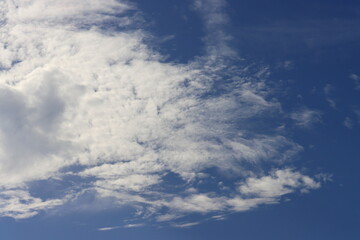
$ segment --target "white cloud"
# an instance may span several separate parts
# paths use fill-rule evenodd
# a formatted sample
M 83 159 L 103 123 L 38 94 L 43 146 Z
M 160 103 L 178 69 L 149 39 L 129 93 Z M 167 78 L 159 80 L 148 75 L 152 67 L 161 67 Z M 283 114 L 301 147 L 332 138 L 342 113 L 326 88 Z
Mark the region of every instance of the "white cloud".
M 205 213 L 209 212 L 222 210 L 225 206 L 224 205 L 224 199 L 220 198 L 214 198 L 210 197 L 205 194 L 193 194 L 188 197 L 184 198 L 176 197 L 170 202 L 168 204 L 170 207 L 182 212 L 184 211 L 187 212 L 196 212 Z
M 326 98 L 326 100 L 333 109 L 336 109 L 337 108 L 336 103 L 331 97 L 331 95 L 334 90 L 334 86 L 330 84 L 326 84 L 323 90 Z
M 294 120 L 296 125 L 307 128 L 312 126 L 316 123 L 321 122 L 321 114 L 319 111 L 307 109 L 303 109 L 292 113 L 291 115 L 291 119 Z
M 20 23 L 29 24 L 35 24 L 39 22 L 51 25 L 60 22 L 64 24 L 92 24 L 101 21 L 109 20 L 112 18 L 110 14 L 120 14 L 133 8 L 129 3 L 122 3 L 118 1 L 112 0 L 103 1 L 99 0 L 92 0 L 76 1 L 76 2 L 69 0 L 60 1 L 56 0 L 31 0 L 27 1 L 17 0 L 8 0 L 6 2 L 8 11 L 7 20 L 10 24 L 12 23 L 16 24 Z
M 350 129 L 353 128 L 354 124 L 353 120 L 351 118 L 347 117 L 346 117 L 344 121 L 344 126 Z
M 0 216 L 12 217 L 16 219 L 22 219 L 31 217 L 38 214 L 38 210 L 44 210 L 52 208 L 63 204 L 64 200 L 57 199 L 49 200 L 45 201 L 38 198 L 32 196 L 26 191 L 19 189 L 8 189 L 0 192 Z
M 328 95 L 332 93 L 330 92 L 332 92 L 334 88 L 333 85 L 329 84 L 326 84 L 323 90 L 324 90 L 325 95 Z
M 188 64 L 165 63 L 163 58 L 144 43 L 148 35 L 140 29 L 135 29 L 134 19 L 126 11 L 135 7 L 124 1 L 103 0 L 74 1 L 42 0 L 22 1 L 8 0 L 1 5 L 2 26 L 0 42 L 0 206 L 0 215 L 21 218 L 30 217 L 50 208 L 74 206 L 83 195 L 90 192 L 100 199 L 112 199 L 105 202 L 113 207 L 128 205 L 135 207 L 157 221 L 174 221 L 185 214 L 196 213 L 204 214 L 222 211 L 244 211 L 262 204 L 278 202 L 281 195 L 295 191 L 314 189 L 317 183 L 298 172 L 287 170 L 279 170 L 269 176 L 254 177 L 260 173 L 246 167 L 250 164 L 260 168 L 263 162 L 280 164 L 289 159 L 302 148 L 279 133 L 258 130 L 255 119 L 268 119 L 275 114 L 280 114 L 280 103 L 275 100 L 269 100 L 269 91 L 264 80 L 268 71 L 265 67 L 253 73 L 247 68 L 239 68 L 233 53 L 227 42 L 227 35 L 220 29 L 228 21 L 224 11 L 225 1 L 197 1 L 196 6 L 202 14 L 208 34 L 206 40 L 208 55 L 199 58 Z M 76 176 L 78 188 L 70 189 L 71 193 L 60 199 L 47 199 L 41 197 L 47 189 L 41 189 L 36 198 L 30 188 L 33 181 L 53 179 L 61 181 L 67 176 Z M 213 178 L 205 171 L 216 168 L 220 179 L 223 174 L 230 174 L 238 181 L 245 180 L 240 187 L 214 185 L 211 191 L 203 189 L 198 185 Z M 316 111 L 307 110 L 294 115 L 299 125 L 306 126 L 320 117 Z M 125 23 L 129 26 L 129 30 L 105 29 L 104 24 L 109 21 L 115 22 L 119 28 Z M 166 178 L 170 172 L 181 182 L 178 186 Z M 169 185 L 178 190 L 174 193 L 165 187 Z M 98 230 L 112 230 L 112 226 Z M 127 227 L 136 227 L 135 223 Z M 249 194 L 256 195 L 253 199 Z
M 103 231 L 109 231 L 121 228 L 132 228 L 141 227 L 145 225 L 143 224 L 128 224 L 121 226 L 105 227 L 99 228 L 96 230 Z
M 357 118 L 357 123 L 360 124 L 360 110 L 354 110 L 354 112 Z
M 276 64 L 276 68 L 284 69 L 286 70 L 290 70 L 294 69 L 294 62 L 289 60 L 285 60 L 287 61 L 280 62 Z
M 351 75 L 350 73 L 350 77 L 349 75 L 350 79 L 352 79 L 354 81 L 355 87 L 356 90 L 360 90 L 360 76 L 354 73 L 352 73 Z
M 144 224 L 128 224 L 123 227 L 125 228 L 133 228 L 140 227 L 144 226 Z
M 161 222 L 166 222 L 177 219 L 182 217 L 182 215 L 174 214 L 163 214 L 165 215 L 161 215 L 156 217 L 156 221 Z
M 96 230 L 103 231 L 109 231 L 114 230 L 119 228 L 121 227 L 102 227 L 104 228 L 99 228 Z
M 235 56 L 236 52 L 229 46 L 229 42 L 231 41 L 232 37 L 230 34 L 223 30 L 229 20 L 225 8 L 228 3 L 224 0 L 194 0 L 194 9 L 200 12 L 202 17 L 205 28 L 206 35 L 204 39 L 207 46 L 207 54 L 213 57 L 221 55 L 222 56 Z
M 190 222 L 186 223 L 179 223 L 171 225 L 174 227 L 181 228 L 183 228 L 195 226 L 201 224 L 201 222 Z
M 281 196 L 292 192 L 296 189 L 301 188 L 304 192 L 308 189 L 315 189 L 320 187 L 320 183 L 315 181 L 307 176 L 305 176 L 297 172 L 295 172 L 289 169 L 283 170 L 277 170 L 269 176 L 265 176 L 260 178 L 251 178 L 247 179 L 245 184 L 241 185 L 239 188 L 240 193 L 247 195 L 254 195 L 258 197 L 265 198 L 272 198 Z
M 321 182 L 300 173 L 291 169 L 279 169 L 271 172 L 270 175 L 257 177 L 248 177 L 243 181 L 238 183 L 236 191 L 231 192 L 231 195 L 219 195 L 214 192 L 205 193 L 187 193 L 187 196 L 181 197 L 174 195 L 168 195 L 169 200 L 154 202 L 154 206 L 159 209 L 165 207 L 169 208 L 170 213 L 156 216 L 156 220 L 160 222 L 167 221 L 172 221 L 183 217 L 184 213 L 198 213 L 202 214 L 211 213 L 240 211 L 246 211 L 264 204 L 272 204 L 279 203 L 283 196 L 298 191 L 302 193 L 306 193 L 321 186 Z
M 98 180 L 93 184 L 97 187 L 103 188 L 118 189 L 130 190 L 137 191 L 142 190 L 147 187 L 155 184 L 159 184 L 160 180 L 160 176 L 156 175 L 141 175 L 131 174 L 133 175 L 125 176 L 126 177 L 117 176 L 112 179 Z

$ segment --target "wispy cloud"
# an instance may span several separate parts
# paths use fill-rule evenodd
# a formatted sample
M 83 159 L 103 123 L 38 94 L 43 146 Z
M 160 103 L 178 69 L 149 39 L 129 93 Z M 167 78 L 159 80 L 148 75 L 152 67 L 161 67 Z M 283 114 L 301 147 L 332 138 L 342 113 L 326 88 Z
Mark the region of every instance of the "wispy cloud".
M 0 215 L 16 218 L 30 217 L 50 208 L 75 206 L 80 198 L 91 192 L 96 199 L 107 199 L 106 203 L 109 207 L 132 206 L 138 210 L 137 217 L 171 223 L 178 227 L 192 226 L 196 223 L 173 223 L 183 216 L 194 213 L 219 215 L 219 211 L 224 212 L 244 211 L 261 205 L 278 202 L 284 194 L 315 189 L 321 184 L 302 173 L 279 166 L 279 160 L 291 158 L 301 147 L 276 131 L 263 131 L 255 125 L 261 118 L 263 126 L 280 114 L 280 103 L 270 97 L 271 92 L 266 83 L 267 69 L 262 67 L 252 69 L 241 65 L 227 42 L 228 36 L 222 28 L 228 20 L 225 11 L 225 1 L 196 1 L 195 6 L 202 15 L 207 34 L 205 41 L 208 48 L 207 54 L 187 64 L 164 63 L 164 58 L 145 43 L 148 33 L 139 28 L 132 14 L 137 8 L 126 1 L 94 0 L 84 2 L 50 0 L 15 1 L 7 0 L 1 8 L 3 34 L 0 40 L 0 189 Z M 42 197 L 47 189 L 40 189 L 34 197 L 31 183 L 53 179 L 61 182 L 73 176 L 75 184 L 56 190 L 63 193 L 50 198 Z M 320 114 L 310 109 L 293 114 L 292 118 L 301 126 L 308 126 L 320 119 Z M 224 175 L 232 175 L 237 186 L 220 184 Z M 261 169 L 264 162 L 275 170 L 255 171 L 249 164 Z M 212 184 L 212 190 L 202 187 L 202 183 Z M 139 227 L 139 222 L 121 227 Z M 120 227 L 103 227 L 101 231 L 111 230 Z M 215 168 L 218 172 L 210 176 L 207 172 Z
M 291 114 L 291 119 L 294 120 L 295 124 L 299 126 L 299 127 L 303 127 L 308 128 L 312 126 L 316 123 L 322 122 L 321 121 L 321 114 L 319 111 L 307 109 L 308 108 L 304 108 Z
M 179 223 L 171 225 L 174 227 L 181 228 L 183 228 L 195 226 L 201 224 L 201 222 L 190 222 L 186 223 Z
M 107 227 L 99 228 L 96 230 L 101 231 L 109 231 L 121 228 L 122 227 L 115 226 L 117 227 Z
M 350 77 L 349 75 L 350 79 L 352 79 L 354 81 L 355 87 L 356 90 L 360 90 L 360 76 L 354 73 L 352 73 L 351 75 L 350 73 Z
M 224 31 L 224 28 L 227 24 L 229 20 L 226 11 L 227 2 L 224 0 L 194 0 L 194 9 L 198 11 L 203 19 L 203 24 L 204 22 L 206 37 L 205 35 L 204 39 L 207 49 L 207 54 L 210 56 L 235 56 L 236 52 L 229 46 L 229 42 L 231 41 L 232 37 L 228 32 Z
M 22 219 L 31 217 L 37 215 L 39 211 L 49 209 L 63 204 L 64 200 L 53 199 L 51 200 L 44 200 L 31 196 L 27 191 L 20 189 L 7 189 L 0 192 L 0 216 L 4 216 L 11 217 L 17 219 Z
M 333 91 L 334 91 L 334 86 L 330 84 L 326 84 L 323 90 L 326 98 L 327 103 L 328 101 L 329 106 L 333 108 L 334 109 L 336 109 L 337 108 L 336 103 L 331 96 Z
M 343 124 L 344 124 L 344 126 L 350 129 L 352 129 L 354 125 L 354 122 L 351 118 L 347 117 L 346 117 Z
M 108 231 L 124 228 L 131 228 L 142 227 L 145 225 L 143 224 L 128 224 L 120 226 L 104 227 L 96 229 L 99 231 Z

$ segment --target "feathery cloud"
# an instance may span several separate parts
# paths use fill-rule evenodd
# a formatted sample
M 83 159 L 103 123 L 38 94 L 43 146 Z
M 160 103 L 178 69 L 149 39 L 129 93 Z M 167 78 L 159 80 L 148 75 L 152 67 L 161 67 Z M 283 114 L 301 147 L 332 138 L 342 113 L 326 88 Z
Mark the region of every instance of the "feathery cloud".
M 267 68 L 253 69 L 242 67 L 227 42 L 228 36 L 221 28 L 228 21 L 224 11 L 225 1 L 196 1 L 195 6 L 201 12 L 207 32 L 205 40 L 209 50 L 207 54 L 187 64 L 166 63 L 163 57 L 146 44 L 147 33 L 137 28 L 136 18 L 131 14 L 137 7 L 125 1 L 91 0 L 84 2 L 50 0 L 36 0 L 26 1 L 8 0 L 1 3 L 0 76 L 0 215 L 16 218 L 30 217 L 50 208 L 74 206 L 84 194 L 91 192 L 99 199 L 112 199 L 106 202 L 113 207 L 129 205 L 141 210 L 142 216 L 159 221 L 173 221 L 187 214 L 244 211 L 260 205 L 278 202 L 282 195 L 298 191 L 307 191 L 321 186 L 317 181 L 299 172 L 280 167 L 279 163 L 288 160 L 302 148 L 275 130 L 271 132 L 257 129 L 255 120 L 263 119 L 264 125 L 272 117 L 280 114 L 280 103 L 269 97 L 270 91 L 266 85 Z M 62 193 L 50 198 L 41 197 L 47 189 L 42 189 L 33 195 L 32 183 L 54 180 L 62 182 L 73 176 L 75 184 L 56 190 Z M 320 119 L 318 112 L 307 110 L 292 115 L 299 125 L 306 126 Z M 264 162 L 273 166 L 274 172 L 268 172 L 268 177 L 248 166 L 257 165 L 260 169 Z M 237 184 L 219 187 L 219 183 L 225 175 L 231 175 Z M 208 190 L 200 185 L 205 182 L 212 185 L 213 190 Z M 179 227 L 195 225 L 191 223 L 175 223 Z M 211 169 L 217 169 L 216 174 L 211 175 L 207 173 Z M 108 231 L 114 228 L 101 228 Z

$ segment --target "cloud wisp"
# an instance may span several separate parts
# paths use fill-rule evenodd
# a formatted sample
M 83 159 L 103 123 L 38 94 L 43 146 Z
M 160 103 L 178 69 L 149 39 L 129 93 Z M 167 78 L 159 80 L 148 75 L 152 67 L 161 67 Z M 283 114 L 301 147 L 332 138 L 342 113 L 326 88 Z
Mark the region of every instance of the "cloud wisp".
M 186 64 L 165 62 L 163 57 L 146 44 L 147 33 L 138 28 L 137 19 L 133 12 L 139 10 L 127 1 L 91 0 L 84 2 L 50 0 L 37 0 L 25 1 L 8 0 L 1 3 L 0 81 L 0 215 L 21 219 L 30 217 L 48 209 L 67 208 L 77 209 L 77 201 L 87 194 L 93 194 L 98 201 L 89 202 L 89 207 L 102 201 L 110 208 L 132 205 L 138 218 L 162 222 L 172 222 L 173 226 L 186 227 L 192 223 L 175 222 L 188 214 L 215 214 L 243 211 L 265 204 L 278 203 L 283 195 L 299 191 L 305 192 L 320 187 L 320 182 L 284 165 L 302 148 L 275 130 L 271 120 L 281 114 L 280 105 L 266 85 L 267 68 L 239 67 L 239 62 L 224 39 L 229 37 L 220 29 L 225 22 L 224 1 L 196 1 L 195 6 L 202 13 L 209 35 L 204 38 L 209 48 L 208 54 Z M 299 118 L 299 125 L 307 125 L 314 113 L 304 112 Z M 51 181 L 58 182 L 60 187 L 49 194 Z M 32 186 L 42 182 L 43 186 L 39 191 Z M 141 223 L 130 223 L 128 227 L 140 226 Z M 268 127 L 264 129 L 257 126 L 259 122 Z
M 296 125 L 300 127 L 307 128 L 311 127 L 316 123 L 322 122 L 321 121 L 321 113 L 318 111 L 305 108 L 298 111 L 292 113 L 290 117 L 294 121 Z
M 352 73 L 354 74 L 350 74 L 350 76 L 349 76 L 352 81 L 353 79 L 355 86 L 355 90 L 360 90 L 360 76 L 357 76 L 359 75 Z

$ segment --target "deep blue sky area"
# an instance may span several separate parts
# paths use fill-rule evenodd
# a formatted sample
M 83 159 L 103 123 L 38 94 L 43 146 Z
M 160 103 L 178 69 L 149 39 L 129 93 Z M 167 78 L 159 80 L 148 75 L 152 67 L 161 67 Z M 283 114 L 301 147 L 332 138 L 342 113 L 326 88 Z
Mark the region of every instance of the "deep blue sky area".
M 161 0 L 154 2 L 142 0 L 136 0 L 134 1 L 143 12 L 143 16 L 149 31 L 153 33 L 156 38 L 154 41 L 158 51 L 167 56 L 169 60 L 177 62 L 187 62 L 193 60 L 194 56 L 199 56 L 204 53 L 203 42 L 204 33 L 201 18 L 193 8 L 193 1 L 187 0 L 182 1 L 170 0 L 169 1 Z
M 356 83 L 349 75 L 354 74 L 360 75 L 359 57 L 360 53 L 360 2 L 341 0 L 306 0 L 302 1 L 270 0 L 228 0 L 225 10 L 229 17 L 227 29 L 232 38 L 229 44 L 245 62 L 270 67 L 269 84 L 279 90 L 274 95 L 282 104 L 283 111 L 289 113 L 303 109 L 313 109 L 320 113 L 319 121 L 308 127 L 302 128 L 288 121 L 285 126 L 289 131 L 285 134 L 305 148 L 291 165 L 295 168 L 299 168 L 310 174 L 325 173 L 332 177 L 319 189 L 282 200 L 280 204 L 264 205 L 249 211 L 230 214 L 223 220 L 209 220 L 195 226 L 183 228 L 150 226 L 127 228 L 120 228 L 109 231 L 98 231 L 97 228 L 120 225 L 126 217 L 132 215 L 128 209 L 107 210 L 96 212 L 79 212 L 60 215 L 42 214 L 29 219 L 19 220 L 8 218 L 0 218 L 1 240 L 19 240 L 32 239 L 41 240 L 80 239 L 97 240 L 142 239 L 171 240 L 184 239 L 195 240 L 230 239 L 253 240 L 360 240 L 360 173 L 360 90 L 356 90 Z M 166 56 L 168 61 L 183 63 L 191 62 L 195 57 L 205 55 L 204 38 L 204 27 L 198 12 L 194 10 L 190 0 L 135 0 L 146 25 L 145 29 L 154 35 L 154 48 Z M 350 119 L 351 126 L 345 127 L 345 119 Z
M 359 239 L 360 233 L 355 228 L 360 225 L 359 205 L 360 195 L 358 190 L 359 178 L 360 139 L 359 124 L 348 130 L 344 125 L 345 117 L 356 118 L 354 111 L 360 104 L 360 92 L 355 90 L 354 82 L 349 78 L 350 74 L 359 72 L 360 40 L 360 3 L 356 1 L 295 1 L 229 0 L 227 9 L 230 19 L 230 27 L 233 38 L 231 43 L 242 57 L 251 62 L 261 63 L 271 67 L 270 81 L 285 86 L 287 90 L 278 95 L 286 110 L 295 110 L 304 106 L 320 110 L 323 119 L 315 128 L 298 130 L 294 127 L 293 138 L 305 148 L 299 160 L 308 169 L 320 169 L 333 175 L 333 181 L 328 183 L 320 190 L 310 195 L 306 195 L 296 200 L 296 203 L 286 203 L 281 206 L 271 206 L 264 210 L 260 209 L 250 213 L 238 214 L 226 222 L 234 228 L 223 232 L 237 231 L 245 239 L 289 239 Z M 158 12 L 156 5 L 139 1 L 139 6 L 154 17 L 155 33 L 175 35 L 175 39 L 164 45 L 172 59 L 186 59 L 201 52 L 201 25 L 188 25 L 180 15 L 197 18 L 188 8 L 191 2 L 159 1 L 169 9 L 162 13 Z M 329 105 L 324 89 L 328 85 L 332 86 L 329 96 L 336 104 L 335 108 Z M 263 231 L 252 230 L 256 224 L 255 218 L 259 221 L 258 225 Z M 287 61 L 290 62 L 289 67 L 285 69 L 278 66 Z M 166 21 L 167 16 L 175 14 L 171 21 Z M 212 223 L 224 227 L 222 223 Z M 194 228 L 199 230 L 204 225 Z

